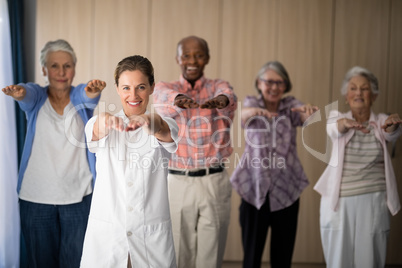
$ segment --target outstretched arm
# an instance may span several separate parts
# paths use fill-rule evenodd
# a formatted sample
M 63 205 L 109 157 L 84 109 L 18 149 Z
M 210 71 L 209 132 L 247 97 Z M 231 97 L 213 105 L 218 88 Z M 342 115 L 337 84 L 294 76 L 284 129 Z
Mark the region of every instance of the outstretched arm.
M 269 118 L 271 118 L 278 115 L 277 113 L 272 113 L 265 109 L 257 107 L 249 107 L 247 108 L 243 108 L 241 114 L 241 120 L 243 125 L 251 118 L 257 116 L 263 116 Z
M 122 118 L 114 116 L 108 113 L 101 113 L 97 118 L 94 124 L 93 131 L 92 141 L 96 141 L 101 139 L 105 137 L 109 134 L 110 129 L 115 129 L 119 131 L 123 131 L 124 129 L 124 123 Z
M 26 90 L 23 86 L 17 85 L 9 85 L 11 86 L 7 86 L 1 90 L 7 95 L 13 97 L 16 101 L 20 101 L 24 99 L 26 95 Z
M 299 112 L 302 122 L 304 123 L 307 119 L 309 117 L 314 113 L 319 110 L 319 108 L 310 104 L 307 104 L 302 106 L 296 107 L 291 109 L 292 112 Z
M 381 126 L 386 132 L 391 133 L 395 131 L 399 126 L 402 122 L 402 121 L 397 113 L 395 114 L 391 114 L 385 121 L 383 126 Z
M 207 101 L 200 106 L 200 108 L 205 109 L 212 109 L 216 108 L 218 109 L 222 109 L 228 106 L 229 102 L 230 102 L 228 97 L 224 95 L 219 95 Z
M 179 107 L 183 109 L 194 108 L 198 108 L 199 106 L 199 104 L 197 102 L 190 98 L 184 95 L 177 95 L 177 96 L 174 101 L 174 105 Z
M 344 134 L 345 133 L 352 129 L 358 130 L 364 133 L 368 133 L 370 132 L 366 127 L 354 120 L 346 118 L 342 118 L 338 120 L 337 121 L 337 127 L 339 132 Z
M 99 96 L 100 95 L 102 90 L 106 87 L 106 83 L 104 81 L 95 79 L 90 81 L 89 81 L 86 87 L 85 86 L 85 90 L 87 97 L 91 98 L 95 98 Z
M 130 117 L 130 121 L 126 127 L 126 131 L 130 131 L 135 130 L 141 127 L 145 130 L 148 134 L 153 135 L 159 140 L 163 142 L 172 142 L 174 141 L 171 136 L 171 132 L 169 127 L 167 123 L 156 113 L 151 113 L 149 114 L 135 115 Z

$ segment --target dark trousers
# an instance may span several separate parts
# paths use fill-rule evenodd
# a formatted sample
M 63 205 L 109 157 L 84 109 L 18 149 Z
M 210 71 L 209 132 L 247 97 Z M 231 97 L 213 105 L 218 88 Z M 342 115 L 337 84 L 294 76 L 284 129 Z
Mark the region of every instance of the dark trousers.
M 261 260 L 269 227 L 271 227 L 271 233 L 270 256 L 271 268 L 282 268 L 291 267 L 291 263 L 296 235 L 299 206 L 299 199 L 290 206 L 281 210 L 273 212 L 270 211 L 269 196 L 267 195 L 265 204 L 259 210 L 242 199 L 240 207 L 240 222 L 242 234 L 242 240 L 244 253 L 243 268 L 257 268 L 261 267 Z
M 22 233 L 24 237 L 27 249 L 28 267 L 33 268 L 78 268 L 80 263 L 90 207 L 91 204 L 92 194 L 84 197 L 80 203 L 65 205 L 51 205 L 35 203 L 22 200 L 19 201 L 20 206 L 21 224 Z

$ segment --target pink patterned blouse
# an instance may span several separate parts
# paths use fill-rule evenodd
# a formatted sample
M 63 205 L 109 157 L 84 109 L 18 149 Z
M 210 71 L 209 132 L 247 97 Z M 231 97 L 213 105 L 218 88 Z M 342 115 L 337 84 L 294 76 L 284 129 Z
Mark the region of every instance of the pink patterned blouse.
M 258 210 L 264 203 L 268 192 L 271 211 L 277 211 L 286 208 L 295 202 L 299 197 L 303 190 L 309 183 L 297 155 L 296 140 L 297 131 L 296 127 L 303 125 L 303 123 L 298 112 L 292 112 L 291 108 L 299 106 L 303 104 L 292 96 L 282 98 L 280 102 L 277 117 L 270 119 L 260 116 L 252 117 L 246 122 L 242 123 L 245 133 L 246 144 L 244 152 L 230 179 L 233 186 L 243 199 L 247 202 L 254 205 Z M 265 108 L 264 102 L 261 96 L 257 97 L 251 96 L 247 96 L 243 104 L 244 107 L 256 107 Z

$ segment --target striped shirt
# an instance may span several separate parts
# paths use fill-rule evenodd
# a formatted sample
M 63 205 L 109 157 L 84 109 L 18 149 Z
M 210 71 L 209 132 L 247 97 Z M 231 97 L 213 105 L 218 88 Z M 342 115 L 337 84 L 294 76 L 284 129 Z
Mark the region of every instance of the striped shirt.
M 169 167 L 177 169 L 195 169 L 218 165 L 224 163 L 231 154 L 233 149 L 230 138 L 230 128 L 232 124 L 235 111 L 237 107 L 237 98 L 228 82 L 218 79 L 214 80 L 203 77 L 196 81 L 194 87 L 186 80 L 181 76 L 179 81 L 169 82 L 160 82 L 156 84 L 153 96 L 153 107 L 157 113 L 164 117 L 170 117 L 175 119 L 179 127 L 179 144 L 178 149 L 169 162 Z M 174 105 L 175 97 L 180 94 L 185 95 L 200 104 L 220 95 L 228 96 L 229 102 L 228 106 L 222 109 L 203 109 L 199 108 L 187 109 L 182 109 Z
M 377 140 L 372 129 L 369 126 L 370 133 L 366 134 L 356 130 L 355 133 L 351 139 L 347 144 L 345 150 L 345 154 L 340 193 L 341 197 L 358 195 L 386 190 L 384 162 L 384 153 L 380 141 Z

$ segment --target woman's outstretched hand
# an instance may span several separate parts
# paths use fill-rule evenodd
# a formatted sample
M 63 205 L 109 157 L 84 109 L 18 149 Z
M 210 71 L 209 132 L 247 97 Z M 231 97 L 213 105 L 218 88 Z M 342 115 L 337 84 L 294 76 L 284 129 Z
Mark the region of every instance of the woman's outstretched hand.
M 396 130 L 402 122 L 402 121 L 398 114 L 396 112 L 395 114 L 391 114 L 385 121 L 383 126 L 380 126 L 387 132 L 392 132 Z
M 292 112 L 299 112 L 301 117 L 302 122 L 305 122 L 307 119 L 309 117 L 314 113 L 319 110 L 319 108 L 310 104 L 305 104 L 307 105 L 304 105 L 297 107 L 291 109 Z
M 106 82 L 99 80 L 95 79 L 88 82 L 86 87 L 85 88 L 86 93 L 89 98 L 93 98 L 97 97 L 106 86 Z
M 26 94 L 26 89 L 23 87 L 19 85 L 9 85 L 11 86 L 6 86 L 6 87 L 2 89 L 3 93 L 14 98 L 15 100 L 20 101 L 24 99 Z

